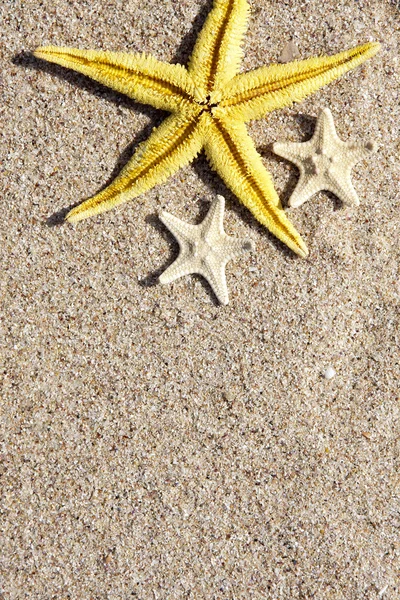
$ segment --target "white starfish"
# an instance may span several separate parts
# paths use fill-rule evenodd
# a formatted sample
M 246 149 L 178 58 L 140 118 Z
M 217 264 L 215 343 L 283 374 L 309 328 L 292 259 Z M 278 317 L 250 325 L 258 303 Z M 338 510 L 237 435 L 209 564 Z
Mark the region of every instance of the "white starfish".
M 320 111 L 313 136 L 309 141 L 302 143 L 273 143 L 273 151 L 277 154 L 296 164 L 300 171 L 300 179 L 289 201 L 289 206 L 298 207 L 320 190 L 326 190 L 335 194 L 344 204 L 358 206 L 359 200 L 351 181 L 351 169 L 358 162 L 377 150 L 377 145 L 374 141 L 363 144 L 348 143 L 340 140 L 336 132 L 332 114 L 328 107 Z
M 202 223 L 198 225 L 191 225 L 164 211 L 158 216 L 178 241 L 180 248 L 179 256 L 158 279 L 163 284 L 169 283 L 182 276 L 194 273 L 200 274 L 208 281 L 221 304 L 228 304 L 228 292 L 225 274 L 225 266 L 229 260 L 239 255 L 244 251 L 253 250 L 254 246 L 252 241 L 248 239 L 242 240 L 234 239 L 225 233 L 223 227 L 223 217 L 225 202 L 223 196 L 217 196 Z

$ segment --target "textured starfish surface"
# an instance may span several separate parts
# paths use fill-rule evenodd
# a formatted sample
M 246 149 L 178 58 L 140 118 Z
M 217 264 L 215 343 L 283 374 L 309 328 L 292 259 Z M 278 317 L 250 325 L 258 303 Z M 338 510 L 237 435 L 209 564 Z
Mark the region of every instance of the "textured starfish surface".
M 225 274 L 225 267 L 228 261 L 246 251 L 253 249 L 253 244 L 251 240 L 237 240 L 227 235 L 223 228 L 223 217 L 225 202 L 223 196 L 218 196 L 212 204 L 207 215 L 200 225 L 191 225 L 164 211 L 160 215 L 161 220 L 178 241 L 180 248 L 179 256 L 175 261 L 159 278 L 160 282 L 164 284 L 169 283 L 184 275 L 195 273 L 202 275 L 209 283 L 221 304 L 228 304 L 228 292 Z
M 145 192 L 166 179 L 189 162 L 203 149 L 211 164 L 232 191 L 263 225 L 303 258 L 307 253 L 306 245 L 284 213 L 270 177 L 246 129 L 246 122 L 264 117 L 267 113 L 301 100 L 375 54 L 379 48 L 378 43 L 368 43 L 329 57 L 324 56 L 283 64 L 274 64 L 245 73 L 239 73 L 241 61 L 241 44 L 248 19 L 249 7 L 246 0 L 214 0 L 214 4 L 199 35 L 188 67 L 160 62 L 152 56 L 49 46 L 38 48 L 34 56 L 78 71 L 138 101 L 172 113 L 138 149 L 116 179 L 106 188 L 69 212 L 67 220 L 74 222 L 107 210 Z
M 273 149 L 275 153 L 296 164 L 300 171 L 300 179 L 294 191 L 289 200 L 289 206 L 296 207 L 301 205 L 318 191 L 327 190 L 333 193 L 347 205 L 359 206 L 359 200 L 351 181 L 351 169 L 358 162 L 377 150 L 377 146 L 373 141 L 362 144 L 347 143 L 339 139 L 336 132 L 332 114 L 329 109 L 325 108 L 319 113 L 314 134 L 311 140 L 303 143 L 273 143 Z

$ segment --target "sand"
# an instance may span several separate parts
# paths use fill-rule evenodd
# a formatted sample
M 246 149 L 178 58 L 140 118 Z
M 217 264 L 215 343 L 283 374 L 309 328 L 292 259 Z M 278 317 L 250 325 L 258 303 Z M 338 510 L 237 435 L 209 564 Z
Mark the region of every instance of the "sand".
M 298 105 L 275 113 L 249 128 L 285 206 L 298 178 L 297 168 L 270 152 L 273 141 L 302 141 L 311 137 L 319 109 L 330 106 L 340 138 L 356 142 L 376 140 L 380 151 L 354 168 L 353 181 L 362 205 L 346 210 L 331 194 L 323 192 L 288 214 L 309 245 L 310 258 L 301 260 L 263 229 L 209 168 L 204 157 L 137 200 L 75 226 L 60 224 L 66 209 L 100 189 L 113 178 L 137 145 L 165 115 L 137 104 L 77 74 L 33 60 L 28 53 L 39 45 L 51 44 L 152 53 L 162 60 L 186 62 L 212 2 L 204 0 L 57 1 L 5 0 L 0 9 L 0 101 L 1 219 L 0 586 L 0 599 L 114 600 L 131 599 L 400 599 L 399 406 L 400 194 L 399 141 L 399 8 L 387 0 L 251 1 L 252 16 L 245 44 L 244 70 L 278 60 L 287 42 L 293 39 L 302 57 L 338 51 L 372 39 L 383 43 L 381 54 Z M 253 239 L 257 251 L 227 265 L 230 305 L 221 308 L 200 276 L 186 277 L 168 286 L 157 285 L 157 276 L 177 257 L 177 244 L 156 216 L 162 208 L 191 223 L 199 222 L 218 192 L 226 197 L 225 227 L 228 234 Z

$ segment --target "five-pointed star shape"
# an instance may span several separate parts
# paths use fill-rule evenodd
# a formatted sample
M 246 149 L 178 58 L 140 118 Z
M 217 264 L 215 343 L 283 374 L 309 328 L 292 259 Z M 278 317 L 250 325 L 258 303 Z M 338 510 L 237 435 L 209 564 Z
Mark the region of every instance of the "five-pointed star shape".
M 320 57 L 283 64 L 276 64 L 239 74 L 242 53 L 241 44 L 248 19 L 249 6 L 247 0 L 214 0 L 213 6 L 199 35 L 188 67 L 160 62 L 151 56 L 49 46 L 36 49 L 35 56 L 78 71 L 138 101 L 172 113 L 137 150 L 133 157 L 109 186 L 68 213 L 67 220 L 74 222 L 107 210 L 145 192 L 163 181 L 192 160 L 203 148 L 211 164 L 232 191 L 263 225 L 303 258 L 307 255 L 306 245 L 284 213 L 270 177 L 246 129 L 246 122 L 264 117 L 267 113 L 300 100 L 375 54 L 379 48 L 378 43 L 368 43 L 329 57 Z
M 354 144 L 345 142 L 339 139 L 336 132 L 332 114 L 328 107 L 319 113 L 314 134 L 310 141 L 299 143 L 273 143 L 273 149 L 275 153 L 296 164 L 300 171 L 300 179 L 289 201 L 289 206 L 298 207 L 319 191 L 326 190 L 333 193 L 347 205 L 359 206 L 359 200 L 351 181 L 351 170 L 354 165 L 372 152 L 377 151 L 377 145 L 373 142 L 362 144 Z
M 228 292 L 225 274 L 225 267 L 228 261 L 246 251 L 253 249 L 253 244 L 251 240 L 237 240 L 227 235 L 223 228 L 223 217 L 225 202 L 223 196 L 218 196 L 212 204 L 207 215 L 200 225 L 191 225 L 164 211 L 160 215 L 160 219 L 178 241 L 180 248 L 179 256 L 158 279 L 163 284 L 169 283 L 184 275 L 195 273 L 202 275 L 210 284 L 220 303 L 226 305 L 228 301 Z

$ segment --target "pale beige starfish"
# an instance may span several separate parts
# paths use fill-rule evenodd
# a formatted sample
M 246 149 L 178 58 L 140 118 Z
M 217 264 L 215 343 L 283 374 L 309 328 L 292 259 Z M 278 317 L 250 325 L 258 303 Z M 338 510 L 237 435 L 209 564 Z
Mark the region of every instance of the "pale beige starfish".
M 357 144 L 341 141 L 336 132 L 332 114 L 328 107 L 320 112 L 313 137 L 308 142 L 298 143 L 273 143 L 273 151 L 296 165 L 300 171 L 300 179 L 294 191 L 289 200 L 289 205 L 297 208 L 319 191 L 326 190 L 333 193 L 347 205 L 359 206 L 359 199 L 351 181 L 351 170 L 355 164 L 377 150 L 377 143 L 371 142 Z
M 212 204 L 203 222 L 198 225 L 191 225 L 164 211 L 159 216 L 161 220 L 178 241 L 180 248 L 179 256 L 169 268 L 159 277 L 159 281 L 163 284 L 169 283 L 184 275 L 195 273 L 202 275 L 209 283 L 221 304 L 227 304 L 229 300 L 225 272 L 225 266 L 229 260 L 239 255 L 244 251 L 253 250 L 253 243 L 250 239 L 240 240 L 228 236 L 223 230 L 223 217 L 225 202 L 223 196 L 218 196 Z

